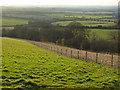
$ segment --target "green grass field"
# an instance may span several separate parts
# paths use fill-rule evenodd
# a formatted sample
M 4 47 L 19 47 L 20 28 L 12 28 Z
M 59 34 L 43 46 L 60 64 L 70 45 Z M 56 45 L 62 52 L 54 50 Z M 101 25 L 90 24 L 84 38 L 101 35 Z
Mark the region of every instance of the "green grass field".
M 87 29 L 91 31 L 90 35 L 94 33 L 96 35 L 96 39 L 101 39 L 110 40 L 111 38 L 111 34 L 114 30 L 114 32 L 118 32 L 120 30 L 115 29 L 109 30 L 111 29 Z
M 96 21 L 76 21 L 79 22 L 85 26 L 96 26 L 100 25 L 105 26 L 112 26 L 116 24 L 112 22 Z M 58 25 L 59 24 L 61 26 L 66 26 L 70 23 L 74 21 L 61 21 L 59 22 L 51 23 L 54 25 Z
M 111 29 L 113 30 L 107 29 L 87 29 L 91 31 L 90 35 L 94 33 L 96 35 L 98 39 L 108 39 L 106 40 L 110 39 L 109 40 L 111 39 L 110 34 L 112 31 L 116 31 L 116 32 L 119 30 L 115 29 Z M 85 26 L 96 26 L 100 25 L 105 26 L 113 26 L 116 24 L 112 22 L 96 21 L 77 21 L 79 22 Z M 66 26 L 70 23 L 74 21 L 61 21 L 59 22 L 51 23 L 54 25 L 58 25 L 59 24 L 61 26 Z
M 50 51 L 42 49 L 29 43 L 25 41 L 14 39 L 6 38 L 2 38 L 3 42 L 2 44 L 3 46 L 3 50 L 2 48 L 3 53 L 2 58 L 3 58 L 2 63 L 3 61 L 2 74 L 2 86 L 4 89 L 7 88 L 15 89 L 16 88 L 23 88 L 24 90 L 32 88 L 35 88 L 31 90 L 38 90 L 39 87 L 42 90 L 46 88 L 80 88 L 84 89 L 87 88 L 108 88 L 109 90 L 115 88 L 118 90 L 118 85 L 120 82 L 119 80 L 118 82 L 118 71 L 117 69 L 113 69 L 107 66 L 103 66 L 95 63 L 85 62 L 87 61 L 75 59 L 63 56 L 60 55 Z
M 91 19 L 89 18 L 93 19 L 97 19 L 106 18 L 113 18 L 115 16 L 105 16 L 97 15 L 99 16 L 93 15 L 72 15 L 74 16 L 69 15 L 64 17 L 72 17 L 83 18 L 83 17 L 87 19 Z
M 59 12 L 56 11 L 52 13 L 55 13 L 53 14 L 49 13 L 51 14 L 45 14 L 46 16 L 51 17 L 56 17 L 61 18 L 59 17 L 70 18 L 79 18 L 92 19 L 103 19 L 108 18 L 106 19 L 111 18 L 112 19 L 116 16 L 112 15 L 107 15 L 109 14 L 113 14 L 113 12 L 85 12 L 73 11 L 69 11 L 61 12 L 57 11 Z
M 2 18 L 2 26 L 8 26 L 17 25 L 28 24 L 28 20 L 19 19 L 9 18 Z
M 2 27 L 2 30 L 13 30 L 15 28 L 13 27 Z

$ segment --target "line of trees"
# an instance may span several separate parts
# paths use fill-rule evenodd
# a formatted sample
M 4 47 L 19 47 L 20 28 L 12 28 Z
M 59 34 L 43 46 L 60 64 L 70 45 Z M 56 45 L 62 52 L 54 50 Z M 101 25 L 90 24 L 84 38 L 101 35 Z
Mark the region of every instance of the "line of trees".
M 101 52 L 99 51 L 106 52 L 117 53 L 118 51 L 118 38 L 117 33 L 111 33 L 111 39 L 110 41 L 102 39 L 96 39 L 96 35 L 94 34 L 89 34 L 91 33 L 90 30 L 86 30 L 81 23 L 77 22 L 74 21 L 70 23 L 70 24 L 65 27 L 60 27 L 52 25 L 51 22 L 46 21 L 42 21 L 32 22 L 30 21 L 28 25 L 22 26 L 18 26 L 13 29 L 15 30 L 3 30 L 3 37 L 10 37 L 26 39 L 38 41 L 47 42 L 52 42 L 61 45 L 63 45 L 79 49 L 95 51 Z

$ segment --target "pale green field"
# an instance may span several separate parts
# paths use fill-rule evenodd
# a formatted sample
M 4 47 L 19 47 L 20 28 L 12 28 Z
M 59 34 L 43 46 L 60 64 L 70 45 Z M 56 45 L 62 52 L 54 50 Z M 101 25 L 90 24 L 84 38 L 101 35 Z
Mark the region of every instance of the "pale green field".
M 8 18 L 4 18 L 3 16 L 2 21 L 2 26 L 6 26 L 19 25 L 28 24 L 28 20 L 20 19 Z
M 111 34 L 113 31 L 118 32 L 120 31 L 116 29 L 109 30 L 111 29 L 87 29 L 91 31 L 90 35 L 92 33 L 93 34 L 94 33 L 97 37 L 95 38 L 100 39 L 111 40 Z
M 72 15 L 74 16 L 69 15 L 64 17 L 73 17 L 82 18 L 91 19 L 89 18 L 94 19 L 92 18 L 96 19 L 100 18 L 98 19 L 103 18 L 113 18 L 115 16 L 102 16 L 90 15 L 79 15 L 81 16 L 77 15 Z
M 105 26 L 114 26 L 116 24 L 112 22 L 108 22 L 98 21 L 76 21 L 79 22 L 85 26 L 96 26 L 100 25 Z M 59 24 L 61 26 L 66 26 L 70 23 L 74 21 L 61 21 L 59 22 L 55 22 L 51 24 L 58 25 Z
M 4 29 L 7 30 L 13 30 L 15 28 L 13 27 L 2 27 L 3 31 Z

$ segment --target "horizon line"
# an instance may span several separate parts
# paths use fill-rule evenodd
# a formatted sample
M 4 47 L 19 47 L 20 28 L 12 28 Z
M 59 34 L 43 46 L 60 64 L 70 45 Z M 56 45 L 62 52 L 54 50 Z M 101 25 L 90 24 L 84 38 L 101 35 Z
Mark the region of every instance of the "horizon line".
M 5 7 L 6 6 L 7 7 L 11 6 L 9 7 L 24 7 L 22 6 L 27 7 L 37 7 L 48 6 L 46 7 L 51 6 L 55 6 L 59 7 L 62 6 L 60 7 L 67 6 L 96 6 L 100 7 L 105 6 L 103 7 L 107 6 L 105 7 L 112 6 L 118 6 L 120 4 L 116 5 L 0 5 L 0 6 Z

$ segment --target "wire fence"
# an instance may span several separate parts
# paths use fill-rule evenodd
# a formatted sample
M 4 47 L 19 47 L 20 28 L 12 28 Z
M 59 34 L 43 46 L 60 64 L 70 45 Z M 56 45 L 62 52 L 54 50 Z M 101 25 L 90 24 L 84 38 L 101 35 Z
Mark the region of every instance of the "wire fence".
M 61 46 L 54 44 L 46 43 L 42 42 L 30 41 L 31 43 L 35 45 L 48 50 L 59 54 L 67 56 L 72 58 L 81 59 L 92 62 L 95 62 L 103 65 L 107 65 L 115 68 L 119 68 L 120 70 L 120 57 L 119 55 L 107 54 L 103 53 L 91 52 L 83 50 L 75 49 L 67 47 Z

